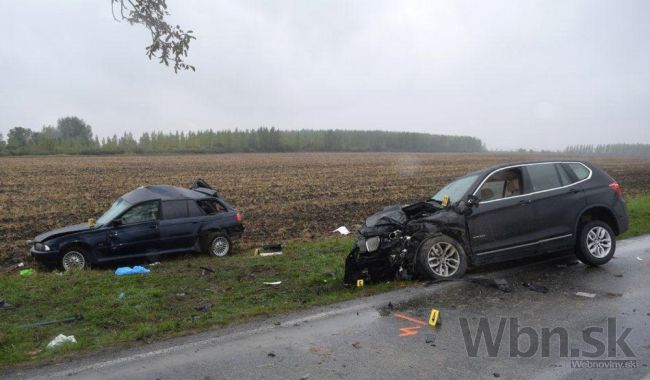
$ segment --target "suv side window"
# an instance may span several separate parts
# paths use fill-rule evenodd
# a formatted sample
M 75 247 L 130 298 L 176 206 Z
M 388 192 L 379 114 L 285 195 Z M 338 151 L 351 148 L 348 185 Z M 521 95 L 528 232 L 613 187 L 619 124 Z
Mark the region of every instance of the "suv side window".
M 163 219 L 169 219 L 188 218 L 188 211 L 187 204 L 186 200 L 176 200 L 172 201 L 163 201 Z
M 149 201 L 135 206 L 130 209 L 123 214 L 121 218 L 123 225 L 139 223 L 149 221 L 157 220 L 159 216 L 159 201 Z
M 547 190 L 563 186 L 560 179 L 560 175 L 556 169 L 555 164 L 538 164 L 526 166 L 530 178 L 533 192 Z
M 562 185 L 565 186 L 570 184 L 573 182 L 566 171 L 564 167 L 560 164 L 555 164 L 556 169 L 560 178 Z
M 505 198 L 524 194 L 523 189 L 523 184 L 521 172 L 520 168 L 513 168 L 499 171 L 493 174 L 484 182 L 479 191 L 478 194 L 481 201 L 487 201 Z
M 579 181 L 585 179 L 589 176 L 590 173 L 588 169 L 583 165 L 579 163 L 567 163 L 563 165 L 566 168 L 574 174 L 575 178 Z

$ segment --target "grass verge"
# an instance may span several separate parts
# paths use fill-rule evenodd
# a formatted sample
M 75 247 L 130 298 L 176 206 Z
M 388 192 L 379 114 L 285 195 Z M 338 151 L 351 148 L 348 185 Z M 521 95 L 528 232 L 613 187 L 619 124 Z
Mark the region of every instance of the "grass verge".
M 21 277 L 16 273 L 0 276 L 0 297 L 15 305 L 14 309 L 0 310 L 0 369 L 21 363 L 60 358 L 78 351 L 136 342 L 147 342 L 215 327 L 265 318 L 312 306 L 323 305 L 388 291 L 409 283 L 397 282 L 369 285 L 362 288 L 347 289 L 342 286 L 343 262 L 353 242 L 352 237 L 340 237 L 317 241 L 287 243 L 282 256 L 261 257 L 243 253 L 224 258 L 216 259 L 198 255 L 188 255 L 162 261 L 161 265 L 151 266 L 151 274 L 119 277 L 110 269 L 66 273 L 38 272 L 28 277 Z M 630 230 L 619 238 L 631 237 L 650 232 L 650 196 L 628 200 L 631 221 Z M 45 345 L 58 334 L 74 335 L 78 343 L 48 350 Z M 37 327 L 23 327 L 29 323 L 66 318 L 83 314 L 83 320 L 65 324 L 55 324 Z M 216 272 L 202 275 L 201 266 L 213 268 Z M 283 281 L 280 286 L 263 285 L 263 282 Z M 196 308 L 211 303 L 209 310 L 200 311 Z
M 113 269 L 105 269 L 67 273 L 40 271 L 28 277 L 21 277 L 16 273 L 0 277 L 0 297 L 17 307 L 0 311 L 0 368 L 23 362 L 59 358 L 76 351 L 107 347 L 118 343 L 135 342 L 149 342 L 162 338 L 194 332 L 209 328 L 265 318 L 312 306 L 328 304 L 390 290 L 400 285 L 392 282 L 350 289 L 342 287 L 343 262 L 353 242 L 353 237 L 338 237 L 319 241 L 286 244 L 283 256 L 260 257 L 241 252 L 227 258 L 212 258 L 200 255 L 190 255 L 164 260 L 158 265 L 150 266 L 151 274 L 116 277 Z M 78 343 L 47 350 L 47 343 L 59 334 L 74 335 Z M 43 321 L 63 319 L 83 314 L 83 320 L 65 324 L 55 324 L 38 327 L 23 327 L 28 324 Z M 213 268 L 216 272 L 202 275 L 201 266 Z M 275 286 L 263 284 L 263 282 L 283 281 L 281 285 Z M 196 309 L 211 303 L 209 310 Z

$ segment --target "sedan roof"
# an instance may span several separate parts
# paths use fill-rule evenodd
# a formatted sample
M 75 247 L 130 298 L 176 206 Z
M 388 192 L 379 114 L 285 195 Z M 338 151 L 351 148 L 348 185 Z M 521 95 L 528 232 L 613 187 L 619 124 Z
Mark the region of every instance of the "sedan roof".
M 151 200 L 173 200 L 196 199 L 203 199 L 208 198 L 206 194 L 196 191 L 168 185 L 146 185 L 148 186 L 143 186 L 123 195 L 122 198 L 132 204 L 138 203 Z

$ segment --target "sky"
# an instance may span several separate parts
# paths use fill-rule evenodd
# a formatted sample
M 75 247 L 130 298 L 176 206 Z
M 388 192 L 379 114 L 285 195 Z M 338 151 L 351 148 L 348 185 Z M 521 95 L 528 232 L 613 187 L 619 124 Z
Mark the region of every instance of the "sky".
M 2 1 L 0 7 L 0 131 L 5 137 L 11 127 L 21 126 L 37 130 L 71 114 L 83 118 L 100 137 L 131 132 L 137 136 L 146 131 L 249 129 L 264 125 L 287 129 L 348 129 L 405 131 L 474 136 L 483 140 L 489 149 L 503 150 L 523 148 L 557 150 L 573 144 L 650 143 L 650 1 L 498 1 L 318 0 L 282 1 L 168 0 L 171 22 L 195 33 L 187 61 L 197 67 L 195 72 L 178 73 L 144 56 L 149 37 L 144 27 L 113 20 L 110 0 Z

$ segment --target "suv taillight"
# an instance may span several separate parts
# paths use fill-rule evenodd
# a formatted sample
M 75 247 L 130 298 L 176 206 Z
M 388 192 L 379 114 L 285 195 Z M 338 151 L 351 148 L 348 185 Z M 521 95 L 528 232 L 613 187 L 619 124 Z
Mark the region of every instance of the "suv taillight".
M 622 197 L 622 191 L 620 185 L 615 181 L 609 184 L 609 188 L 615 191 L 616 194 L 620 197 Z
M 239 223 L 241 223 L 242 219 L 242 215 L 240 213 L 236 213 L 236 221 Z

